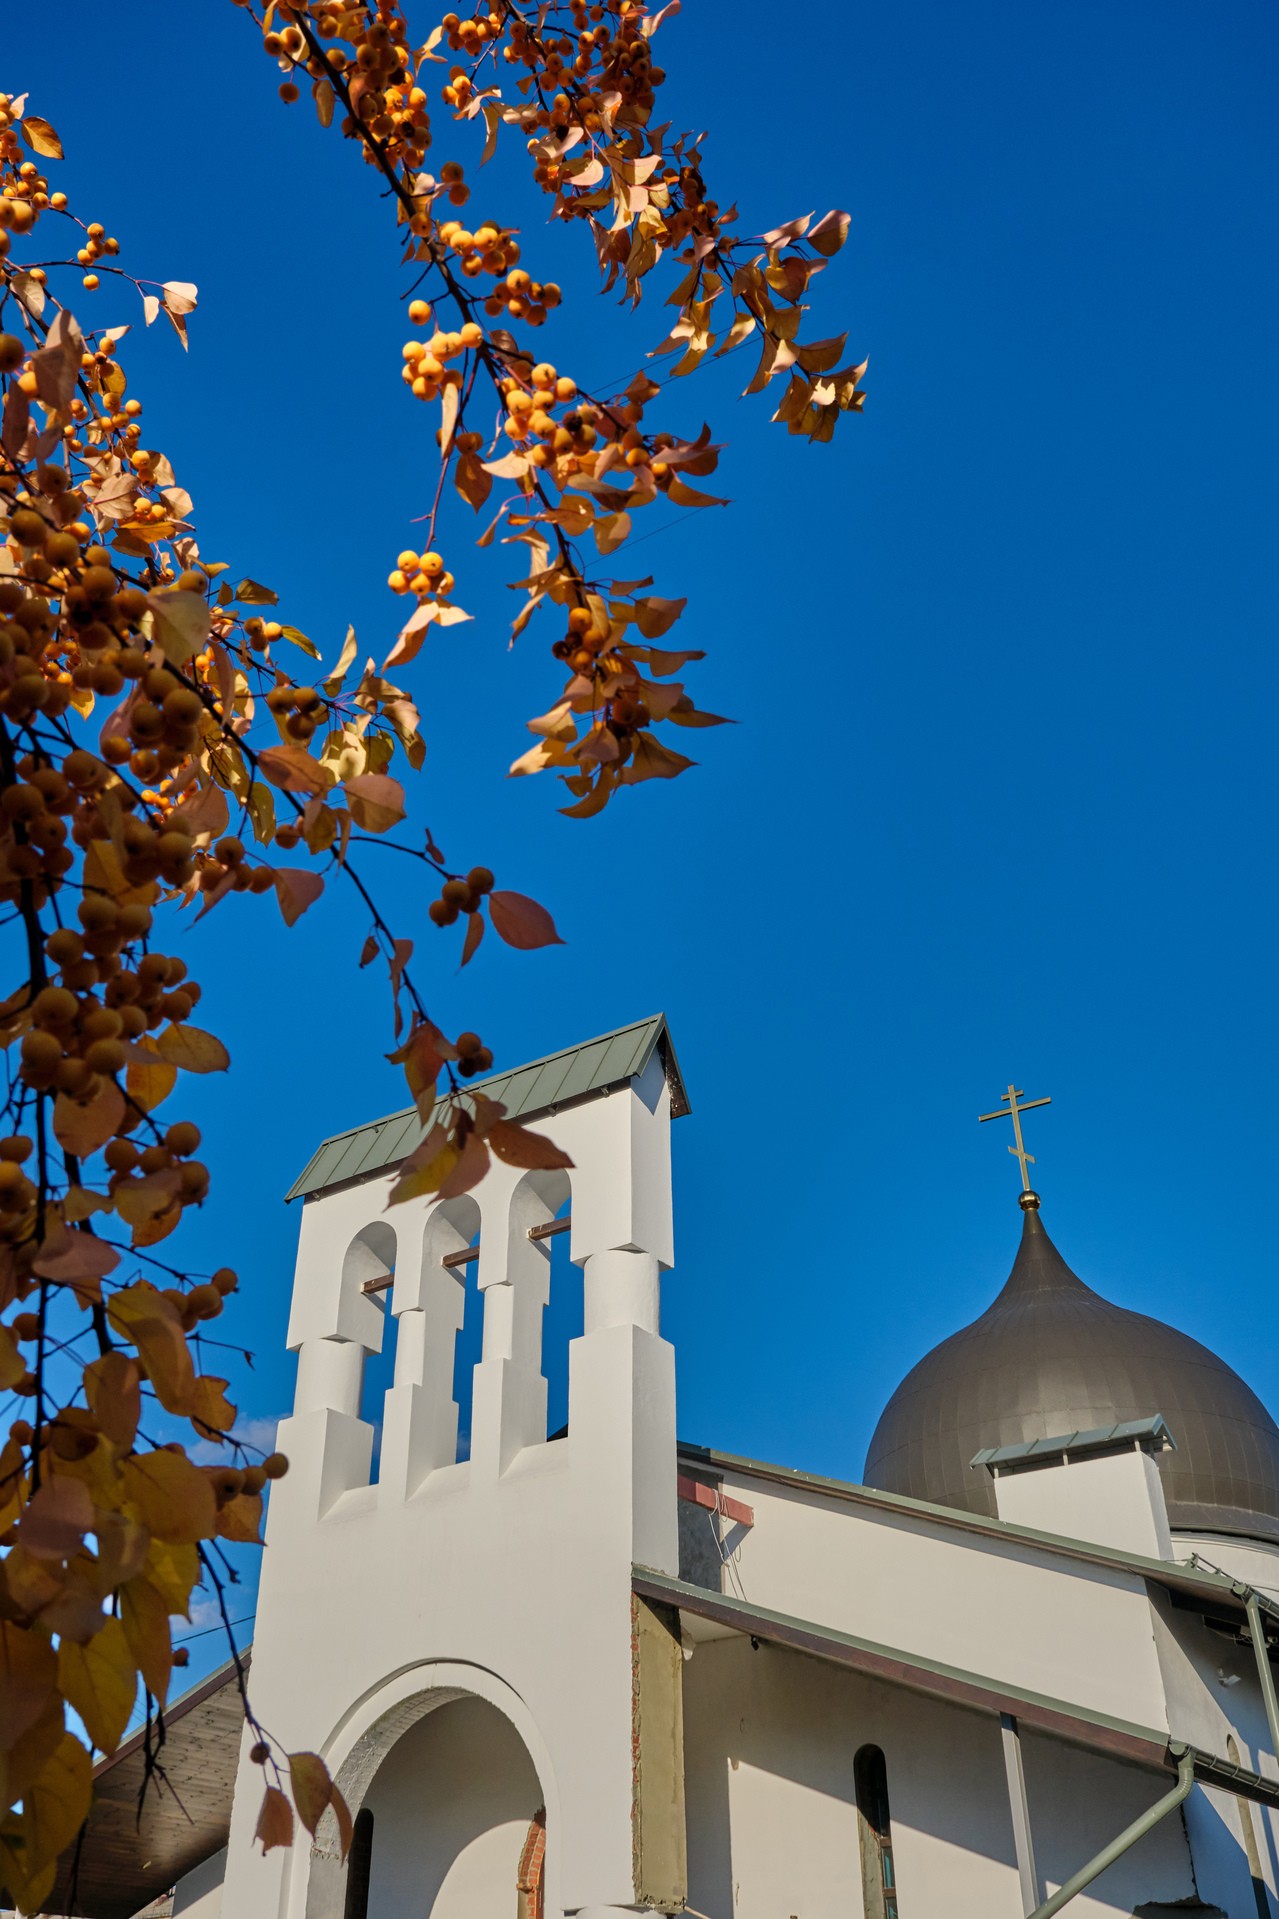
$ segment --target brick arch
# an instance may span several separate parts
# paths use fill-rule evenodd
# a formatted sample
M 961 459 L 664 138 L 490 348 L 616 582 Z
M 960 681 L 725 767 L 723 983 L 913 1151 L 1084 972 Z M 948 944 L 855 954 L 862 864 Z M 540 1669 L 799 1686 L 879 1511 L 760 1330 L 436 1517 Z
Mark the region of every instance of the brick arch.
M 545 1904 L 544 1891 L 544 1877 L 546 1842 L 546 1810 L 543 1805 L 533 1816 L 521 1855 L 517 1875 L 517 1919 L 544 1919 Z

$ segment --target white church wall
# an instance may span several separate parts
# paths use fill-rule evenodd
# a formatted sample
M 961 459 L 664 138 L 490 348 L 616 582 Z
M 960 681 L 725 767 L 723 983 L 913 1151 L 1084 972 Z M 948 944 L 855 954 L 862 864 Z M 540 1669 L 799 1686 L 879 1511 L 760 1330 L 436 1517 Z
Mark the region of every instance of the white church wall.
M 1172 1544 L 1159 1468 L 1151 1454 L 1135 1448 L 1119 1454 L 1084 1456 L 998 1474 L 993 1482 L 999 1518 L 1009 1522 L 1150 1557 L 1172 1558 Z
M 222 1912 L 222 1894 L 227 1858 L 225 1847 L 183 1877 L 174 1889 L 173 1908 L 174 1919 L 219 1919 Z
M 736 1572 L 748 1600 L 907 1651 L 1160 1730 L 1166 1729 L 1163 1682 L 1151 1632 L 1149 1604 L 1142 1579 L 1052 1555 L 1019 1541 L 966 1534 L 917 1517 L 848 1505 L 806 1487 L 779 1486 L 730 1469 L 723 1473 L 724 1491 L 754 1508 L 755 1525 L 734 1535 Z
M 531 1820 L 542 1804 L 540 1783 L 531 1759 L 506 1718 L 486 1701 L 467 1699 L 445 1704 L 418 1721 L 395 1744 L 376 1773 L 363 1803 L 373 1812 L 369 1919 L 474 1919 L 478 1914 L 514 1915 L 517 1868 Z
M 484 1297 L 484 1343 L 475 1378 L 470 1458 L 455 1464 L 450 1406 L 457 1300 L 439 1266 L 441 1206 L 412 1201 L 385 1215 L 388 1177 L 329 1194 L 304 1205 L 290 1342 L 301 1350 L 298 1411 L 279 1430 L 291 1471 L 273 1490 L 255 1636 L 254 1707 L 285 1749 L 316 1749 L 340 1770 L 357 1733 L 392 1687 L 424 1692 L 443 1683 L 502 1704 L 535 1758 L 548 1811 L 548 1872 L 568 1907 L 627 1905 L 633 1901 L 630 1570 L 633 1561 L 676 1570 L 674 1355 L 657 1328 L 657 1275 L 670 1261 L 669 1098 L 658 1059 L 642 1081 L 535 1123 L 573 1156 L 571 1256 L 584 1266 L 587 1332 L 569 1347 L 569 1435 L 548 1443 L 540 1338 L 548 1265 L 546 1244 L 528 1241 L 528 1226 L 553 1217 L 561 1200 L 543 1176 L 496 1164 L 472 1196 L 481 1222 L 478 1282 Z M 232 1822 L 227 1901 L 237 1919 L 330 1919 L 341 1912 L 340 1888 L 309 1893 L 306 1851 L 263 1856 L 251 1845 L 262 1777 L 243 1760 Z M 377 1263 L 394 1270 L 397 1367 L 377 1484 L 369 1481 L 372 1428 L 358 1417 L 358 1354 L 382 1338 L 383 1316 L 358 1289 Z M 454 1212 L 450 1227 L 462 1246 L 474 1236 Z M 355 1348 L 331 1357 L 314 1348 Z
M 1168 1596 L 1156 1596 L 1152 1606 L 1152 1622 L 1168 1700 L 1172 1736 L 1279 1779 L 1279 1761 L 1273 1753 L 1252 1648 L 1206 1626 L 1197 1613 L 1173 1606 Z M 1241 1804 L 1234 1796 L 1197 1786 L 1185 1810 L 1202 1895 L 1231 1913 L 1249 1914 L 1254 1910 Z M 1254 1804 L 1248 1814 L 1264 1881 L 1273 1891 L 1279 1881 L 1275 1866 L 1279 1828 L 1274 1812 Z
M 985 1919 L 1019 1912 L 1019 1887 L 998 1722 L 768 1646 L 736 1638 L 699 1643 L 685 1665 L 686 1780 L 689 1842 L 689 1905 L 713 1919 L 824 1919 L 863 1912 L 853 1759 L 863 1743 L 884 1751 L 901 1919 Z M 1028 1793 L 1041 1878 L 1050 1892 L 1167 1790 L 1170 1780 L 1030 1735 L 1024 1741 Z M 1079 1919 L 1128 1914 L 1142 1901 L 1189 1899 L 1194 1889 L 1189 1851 L 1179 1819 L 1161 1826 L 1071 1905 Z

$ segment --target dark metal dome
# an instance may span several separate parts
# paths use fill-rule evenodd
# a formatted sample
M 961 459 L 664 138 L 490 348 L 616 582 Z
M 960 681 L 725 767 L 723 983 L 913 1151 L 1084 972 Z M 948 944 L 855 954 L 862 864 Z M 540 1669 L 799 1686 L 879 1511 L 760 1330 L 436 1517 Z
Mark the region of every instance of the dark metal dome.
M 868 1486 L 993 1517 L 996 1511 L 993 1481 L 969 1463 L 980 1448 L 1020 1443 L 1162 1414 L 1177 1446 L 1158 1455 L 1171 1526 L 1279 1541 L 1279 1428 L 1258 1398 L 1230 1367 L 1196 1340 L 1157 1320 L 1111 1304 L 1078 1279 L 1064 1262 L 1032 1207 L 1025 1214 L 1021 1245 L 1005 1288 L 980 1318 L 942 1342 L 909 1373 L 883 1411 L 869 1448 L 864 1477 Z

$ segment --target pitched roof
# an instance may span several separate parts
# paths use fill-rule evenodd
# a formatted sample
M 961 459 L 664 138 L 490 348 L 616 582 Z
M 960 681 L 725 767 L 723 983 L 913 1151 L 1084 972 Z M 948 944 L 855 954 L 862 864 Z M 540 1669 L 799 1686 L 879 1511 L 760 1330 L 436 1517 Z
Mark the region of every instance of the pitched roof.
M 473 1088 L 504 1104 L 509 1118 L 523 1120 L 553 1112 L 564 1105 L 624 1085 L 644 1071 L 655 1050 L 660 1052 L 671 1093 L 672 1117 L 683 1116 L 690 1108 L 665 1018 L 661 1013 L 511 1070 L 473 1083 Z M 419 1144 L 425 1130 L 416 1110 L 411 1107 L 323 1141 L 286 1195 L 286 1200 L 311 1196 L 356 1179 L 366 1179 L 395 1166 Z

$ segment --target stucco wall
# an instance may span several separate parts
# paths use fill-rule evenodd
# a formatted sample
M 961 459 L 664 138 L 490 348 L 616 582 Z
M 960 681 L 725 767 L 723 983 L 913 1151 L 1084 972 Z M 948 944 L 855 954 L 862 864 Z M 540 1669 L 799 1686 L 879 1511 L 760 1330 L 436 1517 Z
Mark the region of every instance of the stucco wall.
M 755 1527 L 735 1533 L 737 1577 L 748 1600 L 892 1646 L 1159 1730 L 1167 1730 L 1163 1685 L 1144 1580 L 1038 1550 L 1019 1541 L 970 1535 L 928 1519 L 847 1504 L 806 1489 L 778 1486 L 727 1470 L 724 1490 L 754 1508 Z
M 227 1854 L 225 1847 L 181 1879 L 174 1891 L 173 1908 L 174 1919 L 219 1919 L 222 1911 L 222 1893 Z
M 488 1703 L 473 1698 L 448 1704 L 428 1714 L 403 1736 L 376 1773 L 364 1803 L 374 1812 L 369 1919 L 476 1919 L 476 1914 L 515 1919 L 517 1866 L 531 1819 L 542 1803 L 540 1785 L 531 1760 L 506 1719 Z
M 998 1723 L 785 1651 L 736 1638 L 699 1643 L 684 1666 L 690 1905 L 713 1919 L 851 1919 L 862 1912 L 853 1776 L 854 1754 L 867 1741 L 885 1751 L 901 1919 L 935 1919 L 942 1914 L 1011 1919 L 1021 1910 Z M 1167 1789 L 1169 1780 L 1028 1735 L 1024 1742 L 1028 1792 L 1041 1877 L 1051 1891 Z M 1194 1891 L 1185 1833 L 1178 1818 L 1169 1819 L 1071 1905 L 1072 1919 L 1128 1914 L 1142 1901 L 1187 1899 Z

